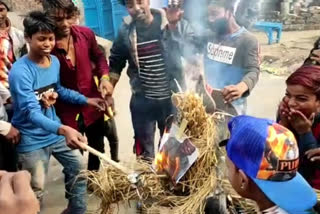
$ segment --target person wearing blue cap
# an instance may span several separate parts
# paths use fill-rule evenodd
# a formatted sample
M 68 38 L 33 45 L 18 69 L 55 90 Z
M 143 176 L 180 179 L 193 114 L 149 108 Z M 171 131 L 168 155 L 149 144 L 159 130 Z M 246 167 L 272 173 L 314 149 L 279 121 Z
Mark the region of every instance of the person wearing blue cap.
M 297 172 L 299 164 L 299 149 L 293 133 L 286 128 L 270 120 L 264 119 L 260 119 L 248 116 L 239 116 L 232 119 L 228 125 L 231 136 L 231 138 L 220 143 L 221 146 L 226 146 L 227 158 L 228 177 L 232 186 L 240 196 L 253 200 L 257 203 L 261 213 L 290 214 L 314 213 L 313 206 L 315 206 L 317 199 L 316 193 L 302 176 Z

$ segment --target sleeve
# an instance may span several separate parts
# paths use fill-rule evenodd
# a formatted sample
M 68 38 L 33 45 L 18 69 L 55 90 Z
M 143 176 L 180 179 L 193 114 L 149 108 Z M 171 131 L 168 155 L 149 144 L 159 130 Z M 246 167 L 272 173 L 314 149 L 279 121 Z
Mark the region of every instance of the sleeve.
M 60 74 L 61 73 L 57 72 L 57 83 L 56 90 L 59 96 L 58 98 L 64 102 L 79 105 L 86 105 L 87 103 L 87 98 L 83 95 L 73 90 L 63 87 L 60 82 Z M 60 64 L 58 59 L 56 58 L 54 58 L 55 61 L 58 67 L 58 71 L 60 71 Z
M 11 128 L 11 124 L 5 121 L 0 121 L 0 135 L 6 136 L 9 132 Z
M 244 56 L 244 64 L 245 74 L 242 80 L 248 87 L 249 89 L 247 93 L 243 96 L 248 96 L 252 90 L 255 86 L 259 79 L 260 71 L 260 46 L 256 38 L 252 39 L 253 38 L 249 38 L 246 44 Z
M 61 85 L 59 82 L 57 85 L 57 89 L 56 89 L 59 96 L 59 99 L 63 101 L 64 102 L 79 105 L 86 105 L 87 103 L 87 98 L 83 95 L 73 90 L 65 88 L 66 87 L 61 86 Z
M 188 59 L 189 58 L 193 57 L 195 54 L 199 53 L 200 45 L 197 40 L 196 37 L 196 35 L 194 29 L 191 24 L 190 24 L 186 21 L 184 21 L 184 27 L 182 32 L 183 40 L 184 41 L 183 44 L 181 44 L 183 48 L 183 56 Z
M 32 124 L 45 130 L 49 132 L 57 134 L 59 128 L 60 128 L 61 124 L 48 118 L 42 113 L 40 104 L 35 95 L 32 87 L 33 83 L 33 78 L 30 72 L 29 73 L 26 67 L 20 66 L 21 67 L 16 67 L 11 70 L 9 77 L 9 81 L 11 93 L 16 95 L 13 97 L 15 98 L 14 102 L 17 107 L 25 116 Z
M 10 92 L 1 82 L 0 84 L 0 96 L 4 103 L 6 103 L 6 102 L 11 96 Z
M 198 52 L 199 48 L 199 44 L 197 43 L 196 36 L 194 30 L 194 28 L 190 25 L 188 21 L 184 20 L 182 20 L 177 23 L 177 25 L 176 29 L 172 30 L 166 29 L 165 35 L 165 39 L 169 41 L 172 45 L 174 47 L 178 45 L 179 48 L 181 52 L 180 55 L 186 58 L 189 58 Z
M 117 80 L 119 80 L 121 75 L 122 70 L 125 68 L 128 58 L 128 50 L 123 42 L 127 40 L 124 35 L 125 35 L 124 30 L 124 24 L 120 29 L 117 37 L 113 44 L 112 48 L 111 49 L 111 53 L 109 58 L 110 68 L 110 78 Z
M 170 78 L 177 80 L 183 90 L 186 89 L 186 85 L 184 69 L 184 61 L 190 64 L 195 64 L 196 55 L 198 51 L 197 51 L 195 43 L 195 34 L 193 29 L 191 25 L 185 20 L 180 20 L 177 24 L 175 29 L 171 29 L 167 26 L 163 33 L 163 40 L 166 48 L 172 50 L 167 53 L 167 61 Z M 176 92 L 176 83 L 172 82 L 171 86 Z M 180 60 L 183 58 L 185 60 Z
M 99 78 L 100 78 L 104 75 L 109 75 L 109 67 L 105 56 L 99 47 L 94 33 L 90 30 L 89 31 L 90 47 L 90 51 L 91 61 L 95 63 L 96 67 L 96 69 L 94 69 L 94 75 L 95 75 Z
M 308 132 L 308 133 L 301 135 L 298 136 L 299 148 L 300 153 L 303 154 L 308 151 L 308 150 L 317 148 L 317 145 L 318 143 L 312 132 Z

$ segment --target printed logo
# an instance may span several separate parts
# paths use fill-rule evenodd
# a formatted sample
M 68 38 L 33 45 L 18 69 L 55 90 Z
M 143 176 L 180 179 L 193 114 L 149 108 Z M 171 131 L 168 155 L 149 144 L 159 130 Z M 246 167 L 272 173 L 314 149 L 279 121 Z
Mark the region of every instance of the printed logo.
M 296 160 L 279 160 L 278 167 L 278 171 L 283 172 L 287 172 L 296 171 L 298 169 L 299 163 L 299 159 L 294 159 Z
M 237 49 L 231 47 L 219 45 L 212 43 L 208 43 L 207 48 L 207 57 L 212 60 L 219 62 L 228 64 L 232 64 L 234 59 L 235 55 Z
M 265 146 L 264 156 L 261 163 L 257 178 L 262 180 L 283 181 L 288 180 L 294 177 L 298 169 L 299 163 L 299 152 L 297 143 L 293 133 L 284 127 L 278 124 L 274 124 L 268 128 L 268 135 L 267 142 Z
M 56 84 L 51 84 L 51 85 L 35 90 L 35 94 L 38 101 L 42 100 L 43 95 L 47 93 L 54 92 L 55 92 Z

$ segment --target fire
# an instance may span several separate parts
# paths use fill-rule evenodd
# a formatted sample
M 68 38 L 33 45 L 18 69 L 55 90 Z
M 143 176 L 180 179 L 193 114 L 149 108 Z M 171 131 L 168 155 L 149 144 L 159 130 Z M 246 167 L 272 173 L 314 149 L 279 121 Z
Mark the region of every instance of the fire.
M 156 154 L 155 160 L 154 162 L 155 168 L 157 172 L 161 172 L 166 168 L 167 164 L 167 157 L 164 152 L 160 152 Z

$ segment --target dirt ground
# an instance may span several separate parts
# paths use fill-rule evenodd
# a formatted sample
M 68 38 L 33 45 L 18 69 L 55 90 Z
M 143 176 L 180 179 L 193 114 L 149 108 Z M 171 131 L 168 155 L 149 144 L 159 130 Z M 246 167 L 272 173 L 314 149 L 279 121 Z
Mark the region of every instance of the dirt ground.
M 320 35 L 320 31 L 302 31 L 298 32 L 284 32 L 280 44 L 267 45 L 267 36 L 263 33 L 255 33 L 260 42 L 261 46 L 262 71 L 267 71 L 262 73 L 259 82 L 248 99 L 248 114 L 261 117 L 274 119 L 277 106 L 285 91 L 285 79 L 289 72 L 293 72 L 296 67 L 300 66 L 304 59 L 308 56 L 309 52 L 312 47 L 314 42 Z M 133 131 L 131 123 L 131 119 L 129 109 L 129 102 L 131 93 L 127 76 L 124 73 L 115 91 L 115 97 L 117 113 L 116 119 L 120 141 L 120 160 L 129 164 L 133 164 L 135 157 L 132 152 L 133 140 Z M 64 196 L 63 178 L 61 166 L 52 158 L 49 172 L 47 186 L 47 191 L 45 195 L 45 205 L 42 214 L 59 214 L 67 205 Z M 90 197 L 88 202 L 90 213 L 95 213 L 99 205 L 99 199 L 94 197 Z M 21 18 L 15 14 L 11 14 L 13 25 L 21 27 Z M 136 213 L 134 207 L 130 208 L 125 208 L 122 206 L 119 214 L 130 214 Z M 103 44 L 106 47 L 111 47 L 109 42 Z M 108 154 L 108 146 L 106 141 L 106 148 Z
M 300 66 L 309 54 L 312 48 L 314 43 L 320 36 L 318 31 L 295 31 L 293 32 L 284 32 L 280 43 L 271 45 L 267 45 L 267 39 L 265 33 L 255 33 L 261 44 L 261 58 L 262 62 L 261 66 L 261 70 L 273 74 L 278 75 L 285 76 L 292 72 Z

